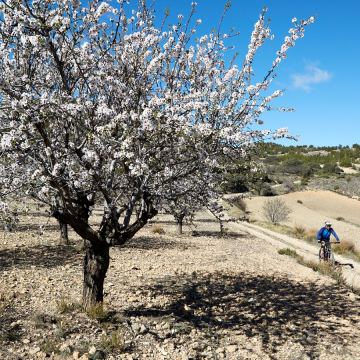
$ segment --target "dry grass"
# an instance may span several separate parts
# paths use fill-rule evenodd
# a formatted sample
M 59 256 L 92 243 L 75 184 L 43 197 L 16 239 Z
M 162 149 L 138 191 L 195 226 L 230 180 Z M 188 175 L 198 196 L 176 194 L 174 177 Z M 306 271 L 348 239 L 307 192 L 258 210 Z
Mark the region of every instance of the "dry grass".
M 100 342 L 100 346 L 105 352 L 109 353 L 116 351 L 120 351 L 120 352 L 124 351 L 125 347 L 125 340 L 124 336 L 122 332 L 118 330 L 111 332 L 110 334 L 102 335 Z
M 347 256 L 357 261 L 360 261 L 360 251 L 356 248 L 354 243 L 348 240 L 341 240 L 340 244 L 335 244 L 333 247 L 334 252 L 338 254 Z
M 307 229 L 306 231 L 303 239 L 307 241 L 308 242 L 314 243 L 316 241 L 317 231 L 318 230 L 311 228 L 313 229 Z
M 279 249 L 278 252 L 281 255 L 285 255 L 295 258 L 299 257 L 298 256 L 298 255 L 295 250 L 288 248 L 281 248 L 283 249 Z
M 342 274 L 341 269 L 336 268 L 329 262 L 321 262 L 310 260 L 304 259 L 304 257 L 298 254 L 295 250 L 289 248 L 279 249 L 278 252 L 280 254 L 289 256 L 295 258 L 299 264 L 310 268 L 314 271 L 318 272 L 324 275 L 332 278 L 340 285 L 346 286 L 346 282 Z
M 64 298 L 61 298 L 57 303 L 57 309 L 58 313 L 63 314 L 70 313 L 77 309 L 81 309 L 81 304 L 77 302 L 70 301 Z
M 306 234 L 306 230 L 305 227 L 304 227 L 300 225 L 295 225 L 293 232 L 294 236 L 298 238 L 302 239 L 304 238 Z
M 108 311 L 105 310 L 104 307 L 103 303 L 99 303 L 92 306 L 91 306 L 86 310 L 86 314 L 92 319 L 94 319 L 100 322 L 106 321 L 109 317 L 109 315 Z
M 151 228 L 151 232 L 155 234 L 162 235 L 166 234 L 165 233 L 165 231 L 163 227 L 159 225 L 155 225 Z
M 293 228 L 283 225 L 275 225 L 268 223 L 262 223 L 256 222 L 260 225 L 271 230 L 284 234 L 297 237 L 296 238 L 304 240 L 312 244 L 316 244 L 317 229 L 307 229 L 302 226 L 297 225 Z M 341 240 L 340 244 L 334 244 L 333 249 L 334 253 L 352 258 L 352 259 L 360 262 L 360 251 L 356 248 L 354 243 L 348 240 Z

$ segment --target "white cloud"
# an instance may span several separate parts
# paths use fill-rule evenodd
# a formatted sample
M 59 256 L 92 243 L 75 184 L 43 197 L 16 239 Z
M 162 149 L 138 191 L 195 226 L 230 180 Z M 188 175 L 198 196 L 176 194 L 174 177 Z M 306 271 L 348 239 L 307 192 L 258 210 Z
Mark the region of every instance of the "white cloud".
M 326 70 L 321 69 L 315 65 L 307 65 L 304 73 L 300 74 L 294 74 L 291 76 L 292 80 L 292 86 L 297 89 L 301 89 L 306 91 L 310 91 L 313 85 L 329 81 L 332 77 L 332 74 Z

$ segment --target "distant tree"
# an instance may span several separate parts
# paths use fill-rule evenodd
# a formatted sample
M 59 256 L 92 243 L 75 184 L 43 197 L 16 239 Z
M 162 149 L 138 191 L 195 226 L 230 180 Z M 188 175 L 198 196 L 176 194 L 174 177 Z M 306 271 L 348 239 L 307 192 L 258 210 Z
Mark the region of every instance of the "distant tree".
M 154 12 L 143 0 L 139 0 L 137 8 L 132 14 L 125 0 L 116 2 L 67 0 L 9 0 L 0 2 L 0 187 L 2 194 L 29 195 L 49 205 L 55 219 L 72 227 L 85 241 L 83 304 L 85 308 L 103 300 L 103 287 L 110 260 L 109 249 L 113 246 L 121 246 L 130 239 L 170 202 L 188 193 L 195 178 L 207 179 L 209 191 L 203 196 L 208 203 L 224 178 L 218 169 L 235 159 L 242 158 L 255 143 L 269 137 L 277 138 L 287 136 L 285 128 L 275 131 L 263 130 L 253 126 L 270 107 L 271 101 L 281 95 L 281 91 L 268 92 L 277 68 L 297 39 L 303 37 L 305 26 L 312 22 L 313 18 L 303 21 L 293 20 L 293 26 L 261 82 L 253 78 L 253 63 L 257 51 L 271 35 L 264 11 L 255 25 L 246 56 L 240 67 L 229 61 L 229 38 L 237 34 L 222 34 L 219 29 L 195 39 L 195 34 L 201 22 L 193 20 L 196 2 L 187 20 L 180 14 L 175 24 L 157 28 Z M 91 223 L 90 218 L 95 202 L 103 202 L 100 225 Z
M 264 215 L 271 223 L 276 224 L 287 220 L 290 213 L 291 213 L 291 209 L 286 205 L 285 201 L 279 198 L 275 198 L 265 201 L 263 208 L 263 213 Z

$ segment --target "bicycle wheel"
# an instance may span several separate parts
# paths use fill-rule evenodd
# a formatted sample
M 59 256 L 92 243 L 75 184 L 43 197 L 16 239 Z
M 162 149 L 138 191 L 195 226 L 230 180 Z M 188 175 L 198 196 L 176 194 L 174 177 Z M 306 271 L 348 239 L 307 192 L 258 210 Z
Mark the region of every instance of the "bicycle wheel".
M 333 251 L 330 249 L 328 249 L 328 262 L 333 265 L 335 264 L 335 260 L 334 258 Z
M 324 261 L 325 260 L 325 256 L 324 247 L 322 247 L 324 246 L 320 247 L 319 252 L 319 259 L 320 261 Z

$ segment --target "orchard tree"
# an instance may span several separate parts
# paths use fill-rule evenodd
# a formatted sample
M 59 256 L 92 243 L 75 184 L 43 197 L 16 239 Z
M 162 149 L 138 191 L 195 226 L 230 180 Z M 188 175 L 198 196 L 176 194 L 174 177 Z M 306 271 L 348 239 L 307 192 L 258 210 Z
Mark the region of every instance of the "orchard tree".
M 155 19 L 154 10 L 143 0 L 137 2 L 134 10 L 127 8 L 129 1 L 121 0 L 108 2 L 95 0 L 84 2 L 77 0 L 0 0 L 0 93 L 1 195 L 31 196 L 49 205 L 54 217 L 62 223 L 70 225 L 85 241 L 83 300 L 84 308 L 103 300 L 103 284 L 109 264 L 109 247 L 120 246 L 133 237 L 143 226 L 172 200 L 191 195 L 188 190 L 196 179 L 206 179 L 210 191 L 202 193 L 206 204 L 222 179 L 219 167 L 235 158 L 243 156 L 254 143 L 267 137 L 282 137 L 287 135 L 285 128 L 272 132 L 261 128 L 261 114 L 270 109 L 270 102 L 281 95 L 281 91 L 270 91 L 270 85 L 279 64 L 286 56 L 286 52 L 304 32 L 304 27 L 314 20 L 298 21 L 293 18 L 293 26 L 261 82 L 253 83 L 253 62 L 256 52 L 271 35 L 263 11 L 255 25 L 242 66 L 236 58 L 228 63 L 228 43 L 235 34 L 223 34 L 220 30 L 195 38 L 201 21 L 194 18 L 196 3 L 192 4 L 188 18 L 180 14 L 172 26 L 167 19 Z M 90 224 L 89 219 L 94 203 L 104 202 L 100 225 Z

